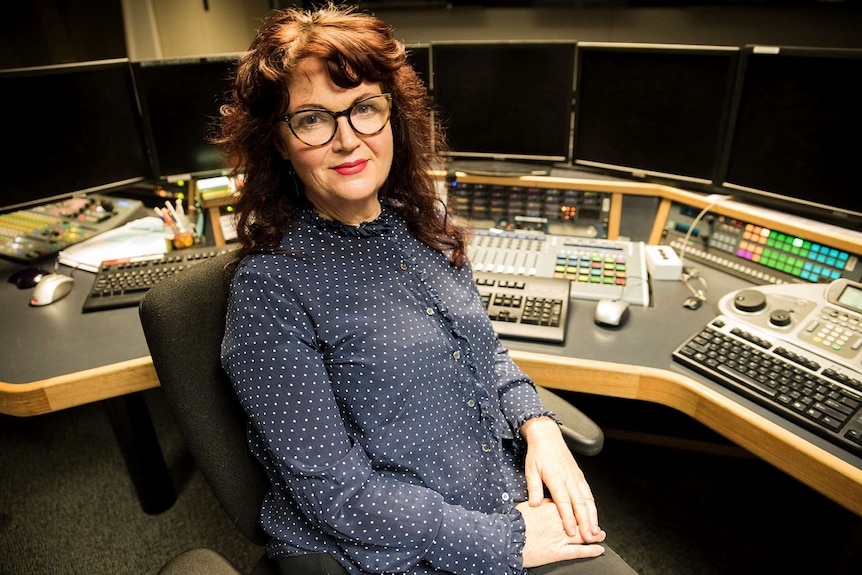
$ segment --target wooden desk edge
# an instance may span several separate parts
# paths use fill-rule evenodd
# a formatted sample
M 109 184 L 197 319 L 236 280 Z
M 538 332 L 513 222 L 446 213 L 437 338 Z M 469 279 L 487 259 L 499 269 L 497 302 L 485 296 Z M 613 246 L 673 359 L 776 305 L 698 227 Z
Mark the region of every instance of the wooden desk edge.
M 862 517 L 862 470 L 815 446 L 782 427 L 709 388 L 682 375 L 666 370 L 590 360 L 553 356 L 512 350 L 511 357 L 537 384 L 551 388 L 658 403 L 685 413 L 856 514 Z
M 862 470 L 834 456 L 705 386 L 676 373 L 666 370 L 512 350 L 511 355 L 518 365 L 540 385 L 557 389 L 658 403 L 685 413 L 858 515 L 862 517 Z M 0 413 L 16 416 L 34 416 L 158 387 L 159 383 L 151 359 L 147 356 L 110 365 L 29 383 L 15 384 L 0 382 Z
M 148 389 L 158 387 L 159 383 L 150 356 L 37 381 L 19 384 L 0 382 L 0 412 L 9 415 L 24 417 L 39 415 Z

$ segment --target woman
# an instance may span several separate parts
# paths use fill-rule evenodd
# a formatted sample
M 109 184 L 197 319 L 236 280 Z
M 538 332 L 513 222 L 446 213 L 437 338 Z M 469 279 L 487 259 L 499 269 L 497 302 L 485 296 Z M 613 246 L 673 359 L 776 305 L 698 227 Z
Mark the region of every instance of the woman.
M 224 366 L 249 417 L 249 448 L 265 467 L 273 484 L 261 510 L 262 526 L 273 539 L 267 549 L 285 574 L 329 562 L 319 573 L 523 573 L 525 568 L 573 560 L 577 572 L 631 572 L 615 554 L 599 544 L 604 539 L 588 484 L 565 445 L 557 424 L 539 401 L 533 384 L 512 362 L 495 335 L 473 283 L 465 252 L 467 231 L 447 218 L 432 176 L 432 130 L 425 88 L 406 62 L 404 49 L 381 21 L 351 9 L 328 7 L 313 11 L 286 10 L 268 21 L 238 65 L 232 102 L 223 109 L 222 145 L 246 180 L 236 207 L 242 258 L 233 277 L 222 354 Z

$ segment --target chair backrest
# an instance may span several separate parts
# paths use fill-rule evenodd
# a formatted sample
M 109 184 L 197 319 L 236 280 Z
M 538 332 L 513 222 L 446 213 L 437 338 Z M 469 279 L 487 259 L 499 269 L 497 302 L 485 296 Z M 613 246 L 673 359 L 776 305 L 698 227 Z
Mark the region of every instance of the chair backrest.
M 202 261 L 151 288 L 142 300 L 139 310 L 142 325 L 155 369 L 168 404 L 188 449 L 212 491 L 241 533 L 254 543 L 264 545 L 268 539 L 260 526 L 258 517 L 260 506 L 269 485 L 264 469 L 249 453 L 246 436 L 246 419 L 227 377 L 220 366 L 220 349 L 224 331 L 229 276 L 224 267 L 235 255 L 228 253 Z

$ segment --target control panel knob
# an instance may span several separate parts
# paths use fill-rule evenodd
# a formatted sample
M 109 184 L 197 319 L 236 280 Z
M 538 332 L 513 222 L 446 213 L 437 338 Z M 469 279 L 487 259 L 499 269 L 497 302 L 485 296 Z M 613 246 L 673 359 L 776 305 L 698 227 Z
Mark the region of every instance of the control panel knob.
M 755 290 L 741 290 L 734 298 L 734 305 L 737 310 L 750 313 L 761 311 L 766 307 L 766 298 L 763 293 Z
M 791 324 L 791 312 L 787 310 L 774 310 L 770 315 L 769 320 L 770 324 L 774 325 L 778 327 L 785 327 Z

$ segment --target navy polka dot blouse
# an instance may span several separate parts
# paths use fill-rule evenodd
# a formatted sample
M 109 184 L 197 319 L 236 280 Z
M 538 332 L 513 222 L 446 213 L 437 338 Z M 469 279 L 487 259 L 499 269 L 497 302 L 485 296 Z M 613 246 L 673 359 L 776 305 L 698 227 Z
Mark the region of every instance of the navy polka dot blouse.
M 352 573 L 426 573 L 487 574 L 522 573 L 523 519 L 513 504 L 526 499 L 522 441 L 517 431 L 528 418 L 547 414 L 529 378 L 517 368 L 496 337 L 472 279 L 470 267 L 454 268 L 445 256 L 415 239 L 398 216 L 386 207 L 379 218 L 354 228 L 326 220 L 309 211 L 301 213 L 284 237 L 279 253 L 249 255 L 241 262 L 233 278 L 221 358 L 249 420 L 249 448 L 266 469 L 273 485 L 261 508 L 261 525 L 272 538 L 268 553 L 274 557 L 327 551 Z

